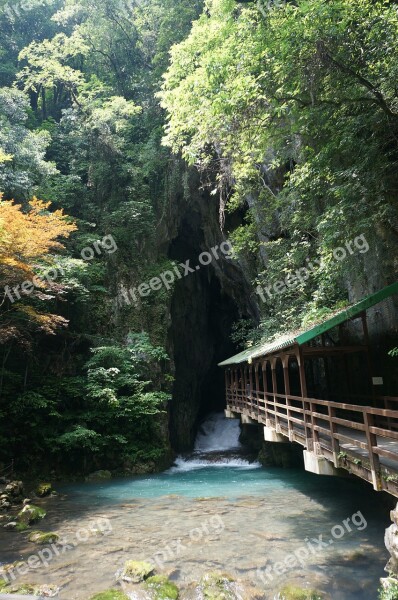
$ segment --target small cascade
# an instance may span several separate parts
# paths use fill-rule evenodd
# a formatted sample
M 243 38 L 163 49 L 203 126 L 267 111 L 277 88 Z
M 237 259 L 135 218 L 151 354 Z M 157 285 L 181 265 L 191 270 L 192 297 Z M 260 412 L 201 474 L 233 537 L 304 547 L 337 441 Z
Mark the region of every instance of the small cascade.
M 226 419 L 223 413 L 214 413 L 208 417 L 206 421 L 201 426 L 198 433 L 195 444 L 195 453 L 223 452 L 240 450 L 241 446 L 239 439 L 240 433 L 239 420 L 231 419 Z
M 239 440 L 240 433 L 239 420 L 226 419 L 223 413 L 213 413 L 204 421 L 200 427 L 196 440 L 193 454 L 186 456 L 181 456 L 177 458 L 174 465 L 169 472 L 185 472 L 193 470 L 214 467 L 220 468 L 224 467 L 246 469 L 261 468 L 260 464 L 256 462 L 250 462 L 244 455 L 244 450 Z

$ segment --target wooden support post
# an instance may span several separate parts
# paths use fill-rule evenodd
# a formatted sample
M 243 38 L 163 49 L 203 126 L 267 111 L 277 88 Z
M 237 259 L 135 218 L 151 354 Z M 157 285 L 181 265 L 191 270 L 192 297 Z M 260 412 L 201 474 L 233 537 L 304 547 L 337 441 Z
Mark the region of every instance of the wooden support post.
M 253 402 L 253 369 L 252 364 L 248 364 L 249 376 L 249 382 L 248 380 L 249 388 L 249 394 L 248 394 L 250 402 L 250 408 L 251 414 L 253 411 L 253 407 L 254 409 Z
M 246 385 L 245 366 L 241 366 L 240 369 L 240 385 L 239 392 L 240 402 L 241 404 L 245 401 Z
M 290 406 L 291 402 L 289 397 L 290 395 L 290 390 L 289 367 L 289 355 L 285 355 L 283 359 L 283 366 L 284 380 L 285 394 L 287 410 L 288 430 L 289 436 L 289 440 L 293 442 L 293 430 L 290 419 L 291 415 L 290 410 Z
M 225 378 L 225 389 L 226 403 L 227 407 L 228 407 L 230 399 L 230 392 L 229 377 L 229 373 L 228 369 L 225 369 L 225 374 L 224 372 Z
M 368 369 L 370 392 L 372 399 L 372 406 L 376 407 L 375 392 L 373 384 L 373 375 L 375 375 L 373 362 L 371 352 L 369 333 L 368 328 L 366 311 L 361 314 L 364 337 L 366 348 L 366 354 Z M 389 419 L 389 428 L 391 423 Z M 384 406 L 380 408 L 388 408 Z
M 271 361 L 272 382 L 273 392 L 273 399 L 275 415 L 274 417 L 275 419 L 275 428 L 277 432 L 280 432 L 279 419 L 278 421 L 277 413 L 278 411 L 276 406 L 277 398 L 277 388 L 276 367 L 276 360 L 274 357 Z
M 313 445 L 312 430 L 311 423 L 308 422 L 308 416 L 305 412 L 310 410 L 310 405 L 308 401 L 308 395 L 307 386 L 303 353 L 300 346 L 296 353 L 297 360 L 299 367 L 300 379 L 301 391 L 303 399 L 304 420 L 304 424 L 307 447 L 307 450 L 313 451 Z
M 255 391 L 256 401 L 256 413 L 258 416 L 259 412 L 259 397 L 260 393 L 259 376 L 259 368 L 261 368 L 261 363 L 256 363 L 255 366 L 255 387 L 256 393 Z
M 379 456 L 373 452 L 373 447 L 377 447 L 377 439 L 376 435 L 371 432 L 369 428 L 373 426 L 373 415 L 369 413 L 365 409 L 363 413 L 368 449 L 370 463 L 371 469 L 372 480 L 373 486 L 376 491 L 382 491 L 381 477 L 380 464 Z
M 327 389 L 326 398 L 328 401 L 330 398 L 330 394 L 331 386 L 328 356 L 323 356 L 324 367 L 325 373 L 326 385 Z M 326 346 L 326 341 L 325 334 L 322 334 L 322 342 L 324 349 Z
M 337 425 L 332 421 L 336 416 L 336 409 L 328 405 L 328 414 L 330 426 L 331 441 L 332 447 L 334 467 L 338 468 L 338 456 L 340 452 L 340 446 L 339 441 L 334 435 L 337 431 Z
M 267 369 L 267 361 L 262 362 L 262 375 L 263 379 L 264 397 L 264 404 L 265 418 L 267 423 L 268 415 L 268 409 L 267 411 L 268 403 L 268 399 L 267 394 L 268 390 Z

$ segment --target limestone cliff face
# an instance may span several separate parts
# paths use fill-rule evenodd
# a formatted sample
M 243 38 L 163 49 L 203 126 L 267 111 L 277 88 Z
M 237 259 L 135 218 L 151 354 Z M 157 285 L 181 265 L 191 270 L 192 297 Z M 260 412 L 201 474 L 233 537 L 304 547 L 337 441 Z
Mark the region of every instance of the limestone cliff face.
M 192 177 L 193 192 L 188 203 L 183 200 L 177 204 L 175 216 L 175 234 L 169 244 L 168 255 L 176 263 L 185 263 L 188 259 L 195 272 L 188 274 L 176 283 L 170 306 L 171 325 L 169 329 L 169 347 L 175 363 L 175 381 L 170 409 L 170 431 L 174 448 L 180 452 L 192 449 L 199 419 L 205 414 L 213 410 L 221 410 L 224 405 L 224 375 L 216 364 L 235 352 L 236 348 L 230 340 L 231 328 L 234 322 L 241 318 L 257 318 L 257 308 L 247 278 L 241 265 L 218 248 L 226 241 L 219 224 L 218 202 L 206 193 L 198 191 L 198 179 Z M 208 266 L 200 265 L 199 258 L 203 252 L 209 252 L 214 258 Z
M 142 259 L 143 263 L 152 265 L 151 277 L 155 277 L 177 264 L 187 265 L 187 269 L 181 268 L 181 278 L 176 278 L 170 289 L 152 293 L 148 299 L 138 297 L 136 302 L 125 303 L 126 290 L 139 286 L 144 276 L 143 269 L 131 268 L 124 264 L 117 265 L 115 275 L 113 323 L 124 339 L 131 330 L 145 329 L 161 344 L 166 347 L 171 359 L 171 368 L 174 378 L 169 414 L 163 420 L 163 431 L 167 431 L 165 419 L 169 419 L 168 429 L 172 446 L 178 452 L 192 449 L 200 418 L 210 411 L 223 409 L 224 403 L 224 374 L 216 364 L 237 350 L 230 338 L 232 324 L 242 318 L 258 319 L 258 307 L 243 266 L 226 254 L 227 245 L 223 246 L 224 252 L 219 247 L 227 240 L 219 225 L 219 207 L 217 198 L 202 190 L 198 174 L 177 162 L 173 166 L 176 183 L 167 203 L 158 214 L 158 225 L 155 245 L 147 250 Z M 201 253 L 209 253 L 211 260 L 208 265 L 200 264 Z M 202 262 L 210 261 L 207 255 L 202 258 Z

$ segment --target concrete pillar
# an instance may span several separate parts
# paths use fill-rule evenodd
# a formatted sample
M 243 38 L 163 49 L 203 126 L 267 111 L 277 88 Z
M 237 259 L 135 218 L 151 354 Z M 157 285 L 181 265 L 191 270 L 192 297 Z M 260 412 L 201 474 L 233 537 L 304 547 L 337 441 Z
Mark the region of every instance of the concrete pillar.
M 304 462 L 305 470 L 318 475 L 336 476 L 340 475 L 338 471 L 331 462 L 324 457 L 307 450 L 303 450 L 304 458 Z
M 241 420 L 242 424 L 251 425 L 257 425 L 258 423 L 257 421 L 247 415 L 241 414 Z
M 265 426 L 264 429 L 264 440 L 269 442 L 282 443 L 286 443 L 287 439 L 286 437 L 279 433 L 277 433 L 275 429 L 271 427 Z
M 225 409 L 224 412 L 226 418 L 229 419 L 240 419 L 240 414 L 233 411 L 229 409 Z

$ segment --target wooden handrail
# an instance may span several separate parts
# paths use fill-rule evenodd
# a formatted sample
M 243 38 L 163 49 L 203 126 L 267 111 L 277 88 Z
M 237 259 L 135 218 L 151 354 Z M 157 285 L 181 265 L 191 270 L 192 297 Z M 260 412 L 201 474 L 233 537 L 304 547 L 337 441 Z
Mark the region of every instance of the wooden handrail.
M 390 471 L 392 467 L 380 464 L 380 458 L 387 459 L 397 466 L 392 471 L 398 473 L 398 452 L 378 446 L 376 437 L 398 441 L 398 431 L 390 430 L 392 418 L 394 427 L 398 427 L 398 410 L 378 408 L 297 396 L 268 391 L 246 390 L 239 390 L 227 388 L 227 404 L 232 411 L 243 412 L 247 411 L 251 417 L 257 418 L 262 423 L 269 423 L 291 440 L 299 438 L 299 442 L 316 453 L 330 452 L 326 456 L 338 467 L 341 446 L 345 444 L 366 452 L 370 465 L 362 467 L 362 471 L 369 475 L 359 474 L 373 483 L 375 489 L 389 489 L 387 483 L 380 479 L 381 466 Z M 385 396 L 377 398 L 386 401 L 398 402 L 398 398 Z M 361 439 L 350 435 L 350 430 L 361 433 Z M 352 450 L 359 459 L 364 455 Z M 389 428 L 381 427 L 385 420 Z M 395 493 L 398 497 L 398 482 Z

